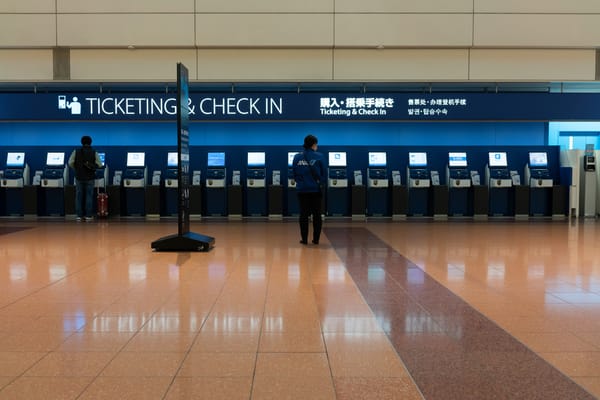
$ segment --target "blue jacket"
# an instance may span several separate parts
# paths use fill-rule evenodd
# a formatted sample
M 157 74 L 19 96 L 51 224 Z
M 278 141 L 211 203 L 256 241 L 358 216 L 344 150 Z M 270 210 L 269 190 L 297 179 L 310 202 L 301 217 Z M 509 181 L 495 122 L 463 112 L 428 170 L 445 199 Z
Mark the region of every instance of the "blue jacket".
M 325 186 L 327 178 L 326 173 L 326 169 L 323 160 L 322 154 L 311 149 L 308 149 L 295 155 L 293 161 L 293 175 L 296 182 L 296 188 L 297 192 L 301 193 L 320 192 L 320 186 Z M 318 176 L 318 183 L 315 179 L 314 175 Z M 312 167 L 313 172 L 310 171 Z

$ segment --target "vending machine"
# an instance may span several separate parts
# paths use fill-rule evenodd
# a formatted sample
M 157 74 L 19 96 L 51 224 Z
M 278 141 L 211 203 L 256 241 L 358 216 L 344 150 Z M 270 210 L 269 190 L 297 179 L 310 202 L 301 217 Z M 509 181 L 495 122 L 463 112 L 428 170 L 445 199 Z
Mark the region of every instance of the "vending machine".
M 259 152 L 247 152 L 247 159 L 246 182 L 246 210 L 245 214 L 249 216 L 267 216 L 267 202 L 266 179 L 266 165 L 265 152 L 257 151 Z
M 0 213 L 12 216 L 19 216 L 24 215 L 24 187 L 30 185 L 30 171 L 29 167 L 25 162 L 25 152 L 7 152 L 6 167 L 0 183 L 4 190 L 5 197 L 3 203 L 6 209 Z
M 529 161 L 525 166 L 524 172 L 525 182 L 529 185 L 530 193 L 530 215 L 537 216 L 547 216 L 552 214 L 552 190 L 554 183 L 548 165 L 547 152 L 529 152 Z
M 327 194 L 327 215 L 332 216 L 346 216 L 350 214 L 349 203 L 349 195 L 347 169 L 347 155 L 345 151 L 328 152 L 328 171 Z
M 296 154 L 300 152 L 288 152 L 287 186 L 286 193 L 287 202 L 287 209 L 285 214 L 289 216 L 294 216 L 299 214 L 299 207 L 297 195 L 296 190 L 296 184 L 293 171 L 293 160 Z
M 164 214 L 168 216 L 178 215 L 178 205 L 179 201 L 178 192 L 178 185 L 179 181 L 178 176 L 178 152 L 167 152 L 167 167 L 164 176 Z
M 389 195 L 388 191 L 389 183 L 387 172 L 387 152 L 368 152 L 367 184 L 367 215 L 372 216 L 385 216 L 389 214 L 388 206 L 389 200 Z
M 407 173 L 408 191 L 408 215 L 419 216 L 429 215 L 429 192 L 431 184 L 426 152 L 409 152 L 408 157 Z
M 213 216 L 227 216 L 227 202 L 226 179 L 226 157 L 225 152 L 209 152 L 207 155 L 207 168 L 205 184 L 206 190 L 206 215 Z
M 64 187 L 68 180 L 68 168 L 65 162 L 65 152 L 47 152 L 46 163 L 43 171 L 41 181 L 41 185 L 43 192 L 42 214 L 52 216 L 64 216 Z
M 508 167 L 508 157 L 506 152 L 498 151 L 493 152 L 488 152 L 488 162 L 485 168 L 485 181 L 488 186 L 489 200 L 489 215 L 496 216 L 509 216 L 514 214 L 513 196 L 512 189 L 513 182 Z
M 98 157 L 100 161 L 101 165 L 96 169 L 95 174 L 95 180 L 94 184 L 95 188 L 101 189 L 105 189 L 108 183 L 108 179 L 109 171 L 108 165 L 106 163 L 106 152 L 98 152 Z
M 122 179 L 124 190 L 123 196 L 125 205 L 125 216 L 138 216 L 145 215 L 146 204 L 145 197 L 145 192 L 147 181 L 147 168 L 145 162 L 145 152 L 127 152 L 126 167 Z
M 471 184 L 471 176 L 468 169 L 467 152 L 448 152 L 448 163 L 446 169 L 446 180 L 448 188 L 448 214 L 455 216 L 472 215 Z

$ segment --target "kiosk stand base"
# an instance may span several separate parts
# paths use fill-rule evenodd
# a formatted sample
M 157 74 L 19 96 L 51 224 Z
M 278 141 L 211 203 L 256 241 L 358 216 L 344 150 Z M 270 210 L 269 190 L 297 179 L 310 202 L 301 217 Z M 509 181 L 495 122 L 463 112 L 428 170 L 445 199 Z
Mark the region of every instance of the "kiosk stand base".
M 175 234 L 161 238 L 151 243 L 151 248 L 157 251 L 209 251 L 214 246 L 215 238 L 191 232 L 189 232 L 182 235 Z

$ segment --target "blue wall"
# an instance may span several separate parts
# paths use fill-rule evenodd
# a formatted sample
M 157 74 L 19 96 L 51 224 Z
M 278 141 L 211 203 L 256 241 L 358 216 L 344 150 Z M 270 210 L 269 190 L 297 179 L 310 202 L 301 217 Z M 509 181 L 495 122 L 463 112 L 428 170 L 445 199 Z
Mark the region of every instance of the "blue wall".
M 190 123 L 190 144 L 200 146 L 254 145 L 267 146 L 281 145 L 292 146 L 300 145 L 304 136 L 309 133 L 317 135 L 321 145 L 338 145 L 345 146 L 368 145 L 396 146 L 401 145 L 472 145 L 486 146 L 509 145 L 547 145 L 547 123 L 541 122 L 423 122 L 417 123 L 383 122 L 244 122 L 235 123 L 207 122 L 209 123 Z M 176 146 L 176 123 L 154 122 L 8 122 L 0 124 L 0 146 L 35 146 L 77 145 L 82 135 L 87 134 L 93 137 L 95 146 Z

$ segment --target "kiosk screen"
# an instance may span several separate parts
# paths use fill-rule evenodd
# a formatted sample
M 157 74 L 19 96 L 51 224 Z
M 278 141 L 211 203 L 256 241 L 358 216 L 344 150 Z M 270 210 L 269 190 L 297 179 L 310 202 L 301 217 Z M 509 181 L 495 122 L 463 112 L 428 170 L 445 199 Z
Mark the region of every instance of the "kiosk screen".
M 25 156 L 25 152 L 9 152 L 8 154 L 7 152 L 6 166 L 9 167 L 18 167 L 16 168 L 24 167 Z
M 247 157 L 247 165 L 250 167 L 264 167 L 265 165 L 265 152 L 248 152 Z
M 467 157 L 466 152 L 450 152 L 449 155 L 449 161 L 448 163 L 449 167 L 467 167 Z
M 99 152 L 98 154 L 98 158 L 99 158 L 101 163 L 101 167 L 104 167 L 105 165 L 105 161 L 106 153 L 102 152 Z
M 369 152 L 368 157 L 369 155 L 369 167 L 386 167 L 387 163 L 387 161 L 386 152 Z
M 346 167 L 346 152 L 329 152 L 328 159 L 330 168 L 331 167 Z
M 489 152 L 489 166 L 492 167 L 507 167 L 507 156 L 506 152 Z
M 293 160 L 296 154 L 299 154 L 299 152 L 288 152 L 288 166 L 291 167 L 293 166 Z
M 530 167 L 545 168 L 546 168 L 548 164 L 547 159 L 547 153 L 545 152 L 530 152 L 529 155 L 529 163 Z
M 207 158 L 207 166 L 210 167 L 225 167 L 225 153 L 223 152 L 209 152 Z
M 178 153 L 176 152 L 168 152 L 167 159 L 167 167 L 170 168 L 176 168 L 178 165 Z
M 423 152 L 409 152 L 409 166 L 412 167 L 426 167 L 427 165 L 427 153 Z
M 64 164 L 64 152 L 48 152 L 47 154 L 47 158 L 46 165 L 49 166 L 63 166 Z
M 128 152 L 127 155 L 127 162 L 126 166 L 129 167 L 144 167 L 145 165 L 145 153 L 143 152 Z

